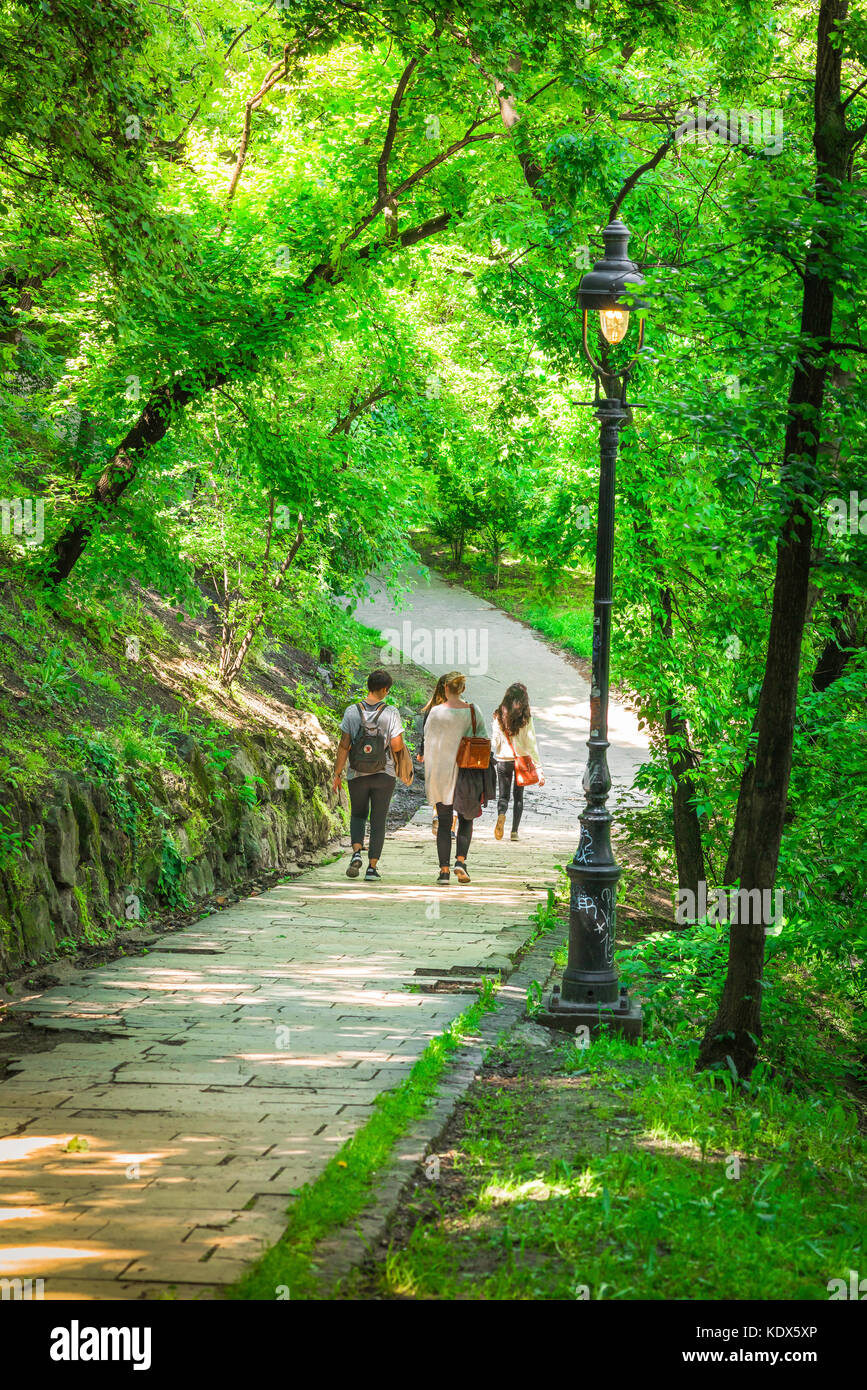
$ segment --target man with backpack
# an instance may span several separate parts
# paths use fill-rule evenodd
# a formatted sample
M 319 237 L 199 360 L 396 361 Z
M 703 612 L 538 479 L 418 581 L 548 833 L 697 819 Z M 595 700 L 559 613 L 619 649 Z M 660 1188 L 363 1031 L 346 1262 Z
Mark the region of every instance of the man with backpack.
M 356 878 L 361 870 L 365 825 L 369 817 L 368 865 L 364 881 L 381 879 L 376 867 L 384 844 L 387 815 L 396 780 L 395 755 L 404 750 L 403 727 L 398 709 L 383 703 L 393 682 L 387 671 L 376 669 L 368 676 L 367 698 L 347 708 L 343 717 L 332 787 L 338 793 L 344 766 L 349 762 L 350 831 L 352 843 L 352 853 L 346 873 L 349 878 Z

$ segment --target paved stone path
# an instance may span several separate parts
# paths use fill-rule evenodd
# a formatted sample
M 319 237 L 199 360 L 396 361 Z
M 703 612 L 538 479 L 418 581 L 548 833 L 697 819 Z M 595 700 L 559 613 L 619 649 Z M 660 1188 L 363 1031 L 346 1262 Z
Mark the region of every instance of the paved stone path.
M 146 1298 L 173 1284 L 180 1298 L 201 1296 L 230 1282 L 281 1234 L 289 1201 L 368 1118 L 376 1095 L 400 1082 L 428 1043 L 471 1001 L 468 994 L 424 992 L 438 978 L 457 980 L 507 972 L 529 933 L 529 915 L 574 849 L 580 796 L 575 790 L 587 726 L 587 688 L 573 669 L 522 628 L 473 597 L 436 582 L 413 600 L 412 622 L 426 624 L 448 609 L 452 622 L 489 624 L 489 673 L 471 682 L 470 692 L 488 710 L 517 671 L 530 683 L 550 782 L 527 810 L 520 843 L 493 841 L 493 808 L 478 822 L 470 857 L 473 885 L 435 887 L 436 856 L 426 807 L 385 845 L 380 885 L 345 879 L 345 859 L 310 870 L 292 881 L 163 939 L 149 955 L 115 961 L 15 1006 L 59 1036 L 54 1049 L 23 1055 L 0 1088 L 0 1276 L 43 1279 L 45 1298 Z M 623 785 L 643 755 L 640 736 L 624 715 L 624 738 L 614 760 Z M 378 597 L 376 619 L 387 624 L 391 609 Z
M 589 735 L 589 686 L 577 670 L 539 636 L 475 594 L 452 586 L 434 573 L 427 584 L 414 569 L 400 576 L 412 589 L 411 604 L 397 612 L 381 584 L 373 585 L 370 600 L 354 610 L 359 622 L 397 634 L 404 659 L 412 660 L 416 651 L 419 664 L 438 675 L 457 668 L 468 676 L 465 697 L 483 709 L 489 730 L 491 715 L 511 683 L 522 680 L 528 688 L 546 780 L 542 793 L 529 788 L 525 795 L 525 818 L 575 831 L 584 801 L 580 783 L 587 756 L 586 741 Z M 648 742 L 631 710 L 613 703 L 609 709 L 609 760 L 613 803 L 621 805 L 633 798 L 632 784 L 637 767 L 646 757 Z

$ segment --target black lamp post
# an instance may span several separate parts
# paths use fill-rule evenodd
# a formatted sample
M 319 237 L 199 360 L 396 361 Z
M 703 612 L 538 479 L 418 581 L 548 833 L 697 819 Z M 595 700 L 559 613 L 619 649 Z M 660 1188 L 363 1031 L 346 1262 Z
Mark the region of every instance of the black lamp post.
M 640 322 L 635 352 L 625 369 L 611 373 L 596 362 L 588 346 L 588 316 L 599 313 L 598 329 L 610 344 L 622 342 L 630 328 L 630 311 L 642 307 L 634 296 L 644 283 L 638 267 L 627 255 L 630 232 L 618 219 L 603 231 L 605 254 L 581 280 L 579 292 L 583 314 L 582 343 L 596 381 L 594 402 L 600 425 L 600 471 L 595 573 L 589 753 L 582 785 L 587 799 L 580 818 L 580 843 L 567 870 L 571 884 L 569 954 L 561 986 L 554 986 L 540 1021 L 573 1032 L 586 1025 L 589 1037 L 603 1026 L 638 1039 L 642 1031 L 642 1011 L 620 986 L 614 963 L 616 924 L 616 890 L 621 871 L 613 856 L 610 840 L 611 813 L 606 805 L 611 782 L 607 761 L 610 643 L 613 573 L 615 473 L 620 428 L 628 416 L 625 390 L 643 344 L 643 318 Z

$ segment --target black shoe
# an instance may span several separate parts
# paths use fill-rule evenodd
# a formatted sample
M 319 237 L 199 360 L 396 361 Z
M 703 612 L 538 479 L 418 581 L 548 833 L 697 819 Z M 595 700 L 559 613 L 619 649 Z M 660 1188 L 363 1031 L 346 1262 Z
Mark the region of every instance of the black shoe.
M 440 885 L 446 885 L 450 883 L 450 873 L 449 869 L 441 869 L 437 882 Z
M 346 876 L 352 878 L 358 877 L 362 863 L 362 857 L 360 852 L 354 852 L 351 858 L 346 871 Z
M 460 861 L 456 861 L 454 869 L 457 880 L 461 883 L 470 883 L 471 881 L 464 862 Z
M 365 874 L 365 881 L 371 881 L 380 880 L 381 876 L 376 867 L 369 864 Z

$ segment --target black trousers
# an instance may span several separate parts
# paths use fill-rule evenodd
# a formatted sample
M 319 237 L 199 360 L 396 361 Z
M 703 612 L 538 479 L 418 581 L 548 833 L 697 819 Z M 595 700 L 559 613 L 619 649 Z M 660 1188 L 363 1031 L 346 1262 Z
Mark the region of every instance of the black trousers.
M 524 787 L 518 784 L 514 778 L 515 764 L 513 760 L 497 761 L 497 782 L 498 794 L 497 809 L 498 815 L 504 815 L 508 808 L 511 793 L 513 792 L 512 830 L 517 832 L 523 812 Z
M 350 835 L 353 844 L 363 844 L 366 821 L 370 819 L 368 858 L 379 859 L 384 844 L 387 814 L 396 783 L 396 777 L 382 772 L 355 776 L 348 783 L 351 810 L 350 823 Z
M 440 867 L 449 866 L 451 851 L 451 833 L 453 818 L 453 806 L 437 802 L 436 813 L 438 817 L 437 840 Z M 459 815 L 456 837 L 456 859 L 463 858 L 465 859 L 471 842 L 473 826 L 473 820 Z

